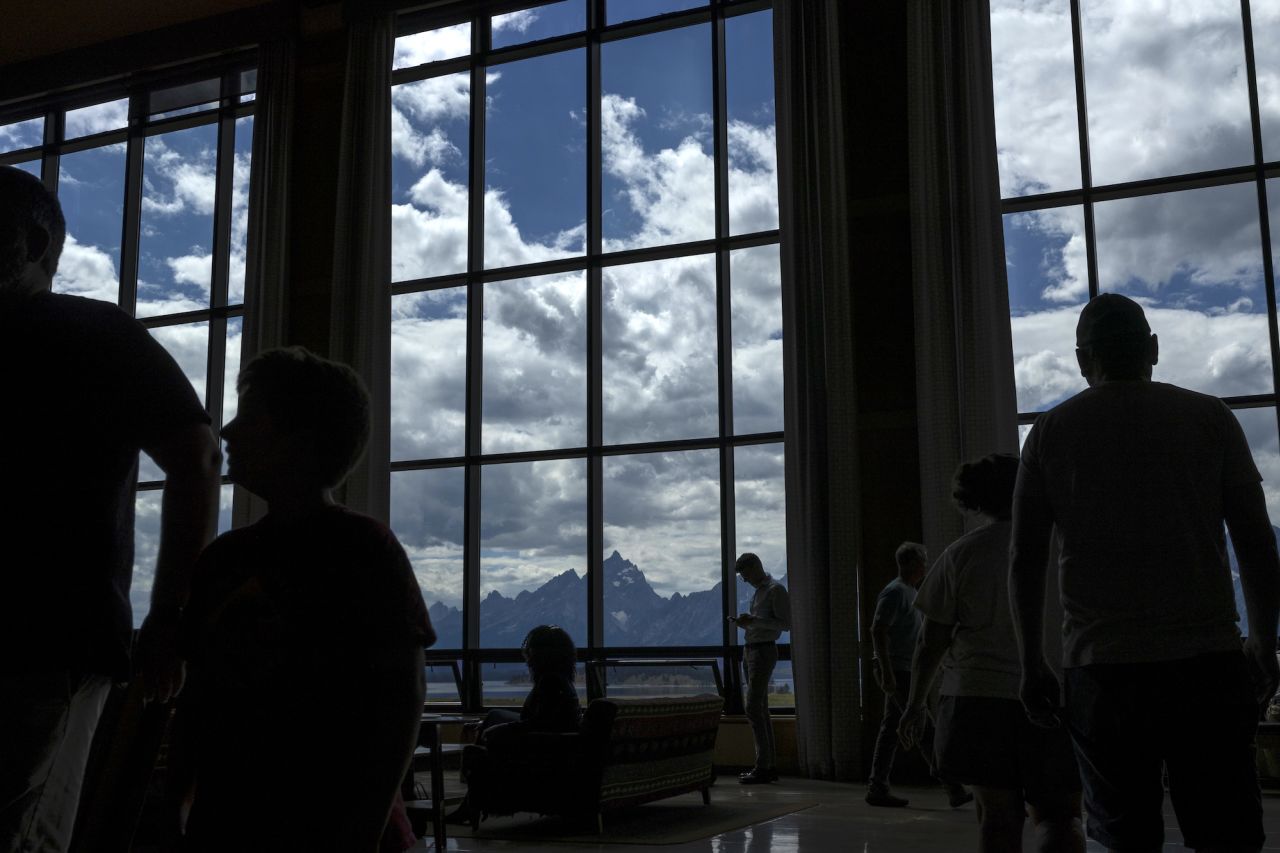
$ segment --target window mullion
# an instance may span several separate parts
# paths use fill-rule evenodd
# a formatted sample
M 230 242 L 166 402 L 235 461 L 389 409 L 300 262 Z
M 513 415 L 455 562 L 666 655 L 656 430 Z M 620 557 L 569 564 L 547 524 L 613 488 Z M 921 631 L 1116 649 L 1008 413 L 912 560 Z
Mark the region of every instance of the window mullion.
M 145 142 L 143 131 L 147 105 L 147 94 L 137 93 L 130 97 L 130 111 L 126 149 L 124 209 L 120 255 L 119 305 L 130 315 L 136 314 L 140 229 L 142 203 Z
M 1071 0 L 1070 6 L 1078 135 L 1083 202 L 1084 227 L 1089 294 L 1091 298 L 1099 293 L 1099 283 L 1092 189 L 1091 161 L 1087 112 L 1087 99 L 1083 58 L 1082 23 L 1080 0 Z
M 602 229 L 602 124 L 600 112 L 602 102 L 600 29 L 604 21 L 604 0 L 588 0 L 588 31 L 586 89 L 588 126 L 586 191 L 587 195 L 586 249 L 588 257 L 587 285 L 587 443 L 589 448 L 587 470 L 587 607 L 588 653 L 604 647 L 603 556 L 603 460 L 599 450 L 603 444 L 603 272 L 599 260 L 603 250 Z

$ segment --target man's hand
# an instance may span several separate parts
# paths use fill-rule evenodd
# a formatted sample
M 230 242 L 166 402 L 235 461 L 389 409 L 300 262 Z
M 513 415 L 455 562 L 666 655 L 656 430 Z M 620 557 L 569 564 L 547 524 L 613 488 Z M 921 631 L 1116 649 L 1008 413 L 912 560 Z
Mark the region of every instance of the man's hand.
M 737 625 L 744 628 L 749 627 L 755 620 L 757 618 L 748 613 L 742 613 L 737 616 L 736 621 Z
M 1244 648 L 1259 705 L 1263 706 L 1267 705 L 1280 687 L 1280 664 L 1277 660 L 1276 653 L 1269 643 L 1263 642 L 1262 638 L 1251 636 L 1244 642 Z
M 1061 725 L 1060 708 L 1061 689 L 1058 680 L 1043 658 L 1035 669 L 1024 671 L 1020 687 L 1020 698 L 1029 719 L 1035 725 L 1046 728 L 1055 728 Z
M 904 749 L 910 749 L 922 740 L 927 719 L 923 707 L 918 705 L 909 705 L 904 711 L 899 723 L 898 734 L 899 741 Z
M 181 691 L 185 681 L 185 664 L 178 652 L 178 632 L 180 620 L 180 610 L 152 610 L 144 621 L 140 629 L 135 657 L 135 668 L 142 686 L 144 701 L 166 702 L 176 697 Z

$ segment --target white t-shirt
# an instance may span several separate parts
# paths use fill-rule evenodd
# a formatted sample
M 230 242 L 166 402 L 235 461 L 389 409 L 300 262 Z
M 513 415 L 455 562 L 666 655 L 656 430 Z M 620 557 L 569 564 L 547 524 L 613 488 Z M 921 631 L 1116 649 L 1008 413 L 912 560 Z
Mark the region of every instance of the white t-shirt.
M 915 607 L 932 622 L 954 626 L 951 644 L 942 663 L 944 668 L 940 691 L 944 695 L 1018 699 L 1021 670 L 1013 627 L 1008 592 L 1008 559 L 1011 524 L 1008 520 L 998 520 L 961 536 L 944 551 L 926 576 L 916 596 Z M 1049 648 L 1057 648 L 1056 636 L 1060 636 L 1061 614 L 1056 595 L 1049 595 L 1046 608 L 1045 631 Z
M 1038 504 L 1052 515 L 1060 548 L 1059 581 L 1064 611 L 1064 666 L 1173 660 L 1207 652 L 1239 649 L 1240 637 L 1224 537 L 1223 497 L 1226 490 L 1261 480 L 1238 421 L 1220 400 L 1163 383 L 1119 380 L 1088 389 L 1041 416 L 1027 437 L 1022 453 L 1015 502 Z

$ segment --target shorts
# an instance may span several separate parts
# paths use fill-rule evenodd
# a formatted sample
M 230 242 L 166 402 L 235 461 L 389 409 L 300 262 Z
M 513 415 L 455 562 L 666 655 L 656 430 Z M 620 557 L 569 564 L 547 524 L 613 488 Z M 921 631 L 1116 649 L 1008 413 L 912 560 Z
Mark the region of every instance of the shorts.
M 1231 650 L 1174 661 L 1128 664 L 1097 664 L 1066 669 L 1065 677 L 1069 726 L 1081 769 L 1090 837 L 1113 849 L 1158 849 L 1164 840 L 1162 767 L 1167 769 L 1171 801 L 1187 847 L 1217 847 L 1260 848 L 1264 841 L 1261 800 L 1255 761 L 1255 739 L 1259 709 L 1244 654 Z
M 1081 790 L 1081 782 L 1066 727 L 1046 729 L 1035 726 L 1028 719 L 1019 700 L 987 697 L 962 697 L 945 695 L 940 698 L 935 724 L 935 748 L 938 776 L 951 782 L 1021 791 L 1026 802 L 1035 807 L 1050 809 Z

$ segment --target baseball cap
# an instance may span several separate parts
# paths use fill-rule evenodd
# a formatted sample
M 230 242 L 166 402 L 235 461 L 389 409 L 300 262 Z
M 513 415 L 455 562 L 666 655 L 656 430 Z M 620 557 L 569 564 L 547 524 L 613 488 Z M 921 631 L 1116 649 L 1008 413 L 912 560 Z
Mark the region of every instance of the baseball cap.
M 1135 342 L 1144 340 L 1151 335 L 1151 330 L 1141 306 L 1133 300 L 1119 294 L 1107 293 L 1096 296 L 1087 303 L 1080 314 L 1076 331 L 1076 347 L 1085 347 L 1102 343 L 1131 341 Z

